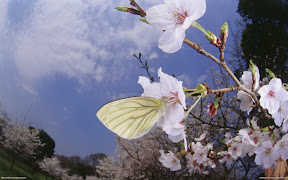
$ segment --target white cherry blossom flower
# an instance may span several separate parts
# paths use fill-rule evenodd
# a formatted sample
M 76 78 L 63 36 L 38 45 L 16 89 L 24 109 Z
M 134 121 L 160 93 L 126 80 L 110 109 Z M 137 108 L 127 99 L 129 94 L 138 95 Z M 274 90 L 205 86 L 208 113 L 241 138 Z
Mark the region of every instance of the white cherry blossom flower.
M 244 72 L 241 78 L 242 82 L 244 83 L 243 86 L 250 90 L 252 90 L 254 85 L 254 89 L 256 90 L 259 87 L 260 75 L 258 67 L 255 64 L 254 66 L 255 76 L 253 81 L 253 77 L 251 68 L 250 67 L 249 71 L 244 71 Z M 248 116 L 251 111 L 252 111 L 254 103 L 254 99 L 247 93 L 242 90 L 237 93 L 237 100 L 238 98 L 241 102 L 240 105 L 240 109 L 243 111 L 247 111 Z
M 189 153 L 185 156 L 187 160 L 187 166 L 189 170 L 190 173 L 195 173 L 199 171 L 201 169 L 198 167 L 199 163 L 198 165 L 197 160 L 193 160 L 193 155 L 192 155 Z
M 283 127 L 283 131 L 286 132 L 288 131 L 288 115 L 284 120 L 283 122 L 283 126 L 281 127 Z
M 241 143 L 231 143 L 233 144 L 229 147 L 228 152 L 230 152 L 232 156 L 236 157 L 240 157 L 242 154 L 242 150 L 243 144 Z
M 138 83 L 142 85 L 144 92 L 141 96 L 151 97 L 156 99 L 160 99 L 164 98 L 166 102 L 165 107 L 165 111 L 164 113 L 157 123 L 158 126 L 162 128 L 162 130 L 166 132 L 169 136 L 173 142 L 178 142 L 184 139 L 185 142 L 185 131 L 184 133 L 185 126 L 181 124 L 185 114 L 184 109 L 186 109 L 186 105 L 185 101 L 186 97 L 182 85 L 182 81 L 178 81 L 177 79 L 162 72 L 161 68 L 159 68 L 158 73 L 160 79 L 160 83 L 156 82 L 151 83 L 149 79 L 145 77 L 140 76 L 138 82 Z
M 223 158 L 218 161 L 221 163 L 222 163 L 226 162 L 228 166 L 229 164 L 230 166 L 233 162 L 233 161 L 237 159 L 237 157 L 235 157 L 229 152 L 226 151 L 222 152 L 219 154 L 225 156 Z
M 288 92 L 282 87 L 282 83 L 281 79 L 277 78 L 272 78 L 274 79 L 271 79 L 268 85 L 265 85 L 259 89 L 258 93 L 261 95 L 260 101 L 260 105 L 264 108 L 267 109 L 270 114 L 274 114 L 279 110 L 280 104 L 281 101 L 285 101 L 288 100 Z
M 196 160 L 198 164 L 199 163 L 200 164 L 206 161 L 207 161 L 208 149 L 206 146 L 202 148 L 198 148 L 194 153 L 193 156 L 193 160 Z
M 247 154 L 251 157 L 253 154 L 254 156 L 254 148 L 255 148 L 249 141 L 245 140 L 243 140 L 242 145 L 243 143 L 242 149 L 242 153 L 240 157 L 242 158 L 246 156 Z
M 230 132 L 227 132 L 225 135 L 226 139 L 225 137 L 225 143 L 227 144 L 231 143 L 231 142 L 233 139 L 233 137 Z
M 165 122 L 170 122 L 172 125 L 181 122 L 184 117 L 184 109 L 186 109 L 185 96 L 182 85 L 182 81 L 178 81 L 177 79 L 162 72 L 161 68 L 159 68 L 158 73 L 158 75 L 160 79 L 160 83 L 155 82 L 151 83 L 149 79 L 145 77 L 139 77 L 138 83 L 142 85 L 144 92 L 141 96 L 151 97 L 157 99 L 165 98 L 166 102 L 166 106 L 162 121 L 160 119 L 159 125 L 162 126 L 169 124 Z
M 201 141 L 205 139 L 208 132 L 208 131 L 205 130 L 203 134 L 199 136 L 201 137 L 197 138 L 194 138 L 195 141 Z
M 267 169 L 273 165 L 279 157 L 279 152 L 273 148 L 271 141 L 264 141 L 260 146 L 255 148 L 254 151 L 254 152 L 256 155 L 255 159 L 255 163 L 258 165 L 263 165 L 265 169 Z
M 241 90 L 239 92 L 238 90 L 237 96 L 237 100 L 238 98 L 241 102 L 240 104 L 240 108 L 242 111 L 246 111 L 248 115 L 249 115 L 252 110 L 254 105 L 254 101 L 252 97 L 247 93 Z
M 255 72 L 256 72 L 255 75 L 255 81 L 254 83 L 252 73 L 250 68 L 249 71 L 244 71 L 242 76 L 241 79 L 243 81 L 244 85 L 244 87 L 249 88 L 247 89 L 252 90 L 253 84 L 255 90 L 259 87 L 260 75 L 258 67 L 255 65 L 254 64 Z
M 166 154 L 165 154 L 163 150 L 160 150 L 161 155 L 159 159 L 159 160 L 162 164 L 164 167 L 168 168 L 172 171 L 176 171 L 181 169 L 181 165 L 179 159 L 171 152 L 170 152 Z
M 272 116 L 274 119 L 275 124 L 279 127 L 281 126 L 283 121 L 288 115 L 288 101 L 281 101 L 278 111 L 276 113 L 272 114 Z
M 165 52 L 169 53 L 173 53 L 177 51 L 181 48 L 186 35 L 185 34 L 185 30 L 189 28 L 193 22 L 202 17 L 206 10 L 206 4 L 205 0 L 164 0 L 164 4 L 157 5 L 152 7 L 147 10 L 146 15 L 146 19 L 150 24 L 158 29 L 165 30 L 164 34 L 159 40 L 158 46 Z
M 280 154 L 280 156 L 285 162 L 288 158 L 288 134 L 284 135 L 280 141 L 279 140 L 275 146 L 275 150 L 279 152 Z

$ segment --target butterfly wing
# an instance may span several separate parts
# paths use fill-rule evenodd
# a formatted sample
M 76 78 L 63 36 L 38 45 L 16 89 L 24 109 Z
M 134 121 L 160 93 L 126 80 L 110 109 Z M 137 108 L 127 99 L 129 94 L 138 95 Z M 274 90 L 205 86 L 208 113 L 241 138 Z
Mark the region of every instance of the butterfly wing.
M 148 97 L 132 97 L 118 100 L 108 103 L 101 107 L 97 113 L 97 116 L 104 125 L 109 129 L 123 138 L 132 139 L 140 137 L 147 133 L 154 125 L 164 112 L 165 108 L 164 103 L 160 100 Z

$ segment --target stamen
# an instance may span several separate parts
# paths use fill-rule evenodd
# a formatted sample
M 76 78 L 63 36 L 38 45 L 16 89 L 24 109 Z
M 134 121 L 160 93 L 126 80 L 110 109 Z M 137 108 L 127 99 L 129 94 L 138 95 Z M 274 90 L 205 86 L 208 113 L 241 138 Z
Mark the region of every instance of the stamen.
M 274 98 L 275 96 L 273 91 L 271 89 L 268 94 L 270 98 Z
M 188 16 L 187 11 L 180 13 L 178 12 L 180 11 L 176 11 L 174 14 L 175 20 L 177 25 L 178 24 L 183 24 L 187 16 Z
M 167 97 L 169 103 L 173 104 L 180 103 L 180 101 L 178 97 L 178 92 L 170 92 L 170 93 Z

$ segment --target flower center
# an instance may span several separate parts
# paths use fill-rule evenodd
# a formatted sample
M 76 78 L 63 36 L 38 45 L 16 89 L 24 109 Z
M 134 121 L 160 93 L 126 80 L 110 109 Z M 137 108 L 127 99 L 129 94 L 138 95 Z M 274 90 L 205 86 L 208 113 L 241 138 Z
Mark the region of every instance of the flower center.
M 265 153 L 267 156 L 271 153 L 270 148 L 266 149 Z
M 180 11 L 176 11 L 174 14 L 174 16 L 176 24 L 183 24 L 186 18 L 187 17 L 188 17 L 187 11 L 180 13 L 178 12 Z
M 176 162 L 176 159 L 172 159 L 172 164 L 176 164 L 177 160 Z
M 275 91 L 270 90 L 268 93 L 269 98 L 274 98 L 275 97 L 274 92 Z
M 179 99 L 178 96 L 178 92 L 170 92 L 170 93 L 167 98 L 169 103 L 174 104 L 178 103 L 181 104 Z

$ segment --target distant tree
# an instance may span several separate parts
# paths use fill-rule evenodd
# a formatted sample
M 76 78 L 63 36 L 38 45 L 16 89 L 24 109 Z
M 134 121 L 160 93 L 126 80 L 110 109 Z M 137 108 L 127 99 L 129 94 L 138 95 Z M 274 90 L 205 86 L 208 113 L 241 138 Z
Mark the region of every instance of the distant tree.
M 246 25 L 242 33 L 241 47 L 243 52 L 242 53 L 242 59 L 246 62 L 246 66 L 245 71 L 249 65 L 249 61 L 252 60 L 258 66 L 261 76 L 265 76 L 265 68 L 268 68 L 274 72 L 281 76 L 282 81 L 287 82 L 288 80 L 288 45 L 287 41 L 288 37 L 288 20 L 288 5 L 287 1 L 283 0 L 239 0 L 238 10 L 237 10 L 242 17 Z
M 75 163 L 80 163 L 82 160 L 80 156 L 77 156 L 75 155 L 68 158 L 73 161 Z
M 89 164 L 86 157 L 86 160 L 82 160 L 80 156 L 74 156 L 68 157 L 61 155 L 57 155 L 57 156 L 61 162 L 62 167 L 70 170 L 68 172 L 69 177 L 74 175 L 78 175 L 82 177 L 84 180 L 86 177 L 87 176 L 93 176 L 97 175 L 96 171 L 95 166 Z M 100 154 L 96 156 L 100 158 L 103 156 L 100 152 Z
M 6 127 L 3 134 L 3 139 L 2 143 L 4 148 L 8 149 L 11 153 L 13 157 L 12 163 L 10 168 L 12 169 L 16 159 L 16 157 L 27 158 L 31 157 L 35 155 L 35 151 L 39 146 L 43 146 L 45 144 L 42 144 L 40 138 L 38 137 L 39 131 L 40 130 L 34 129 L 30 130 L 26 124 L 22 122 L 23 123 L 15 121 L 14 122 Z
M 0 142 L 3 136 L 5 127 L 7 126 L 10 121 L 10 120 L 7 113 L 4 111 L 0 110 Z
M 33 160 L 36 161 L 40 161 L 44 159 L 46 157 L 50 158 L 54 155 L 55 141 L 43 130 L 39 129 L 38 128 L 39 132 L 38 136 L 41 141 L 44 145 L 45 146 L 40 146 L 36 148 L 35 153 L 34 157 L 33 155 Z M 34 127 L 30 126 L 29 129 L 31 129 L 31 130 L 35 129 Z
M 41 169 L 46 172 L 50 175 L 54 177 L 58 177 L 62 178 L 63 177 L 67 177 L 67 169 L 62 168 L 61 165 L 61 164 L 58 158 L 54 156 L 55 157 L 49 158 L 45 158 L 41 161 L 38 164 L 40 168 Z
M 86 176 L 86 180 L 99 180 L 99 178 L 95 176 Z
M 73 176 L 69 176 L 61 178 L 61 180 L 82 180 L 84 179 L 80 176 L 76 175 L 71 175 Z M 86 180 L 87 180 L 87 179 L 86 178 Z
M 117 145 L 115 152 L 116 159 L 111 157 L 102 159 L 99 164 L 96 168 L 97 174 L 98 172 L 100 178 L 107 179 L 117 179 L 121 180 L 126 179 L 180 179 L 184 176 L 184 171 L 171 172 L 161 164 L 159 160 L 160 154 L 159 149 L 167 150 L 174 149 L 180 149 L 181 146 L 179 144 L 175 144 L 169 140 L 165 133 L 164 133 L 158 128 L 153 128 L 152 132 L 147 135 L 143 136 L 141 139 L 129 140 L 122 139 L 118 137 L 116 141 Z
M 57 157 L 60 161 L 61 162 L 61 166 L 64 168 L 68 168 L 68 169 L 74 166 L 76 163 L 68 157 L 67 157 L 63 155 L 54 155 L 57 156 Z
M 92 166 L 96 166 L 98 165 L 100 160 L 105 158 L 107 157 L 106 154 L 102 153 L 95 153 L 97 154 L 92 154 L 87 156 L 85 159 L 85 163 L 86 163 Z
M 87 164 L 81 163 L 77 163 L 70 169 L 69 174 L 70 175 L 78 175 L 82 177 L 84 179 L 85 179 L 87 175 L 88 176 L 95 175 L 96 171 L 95 173 L 95 169 L 94 167 Z

